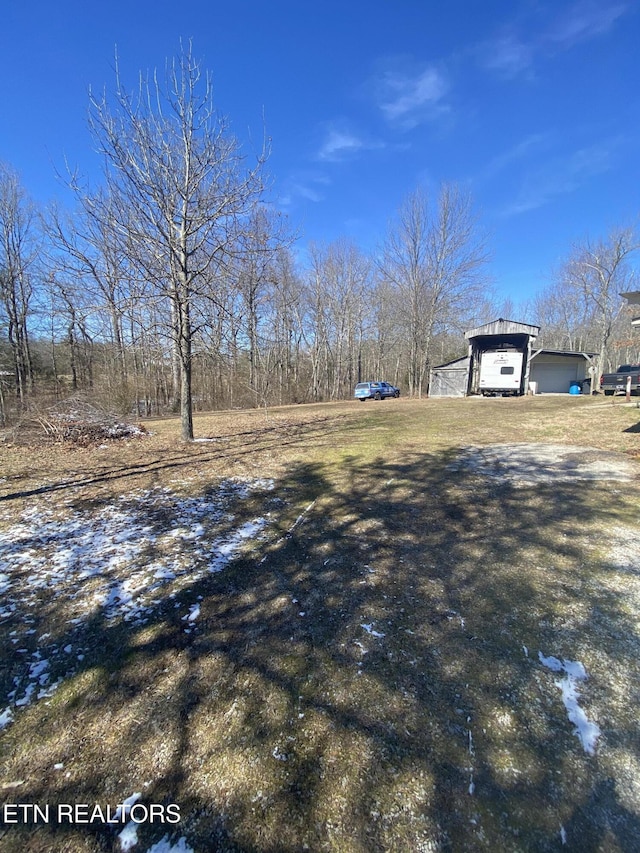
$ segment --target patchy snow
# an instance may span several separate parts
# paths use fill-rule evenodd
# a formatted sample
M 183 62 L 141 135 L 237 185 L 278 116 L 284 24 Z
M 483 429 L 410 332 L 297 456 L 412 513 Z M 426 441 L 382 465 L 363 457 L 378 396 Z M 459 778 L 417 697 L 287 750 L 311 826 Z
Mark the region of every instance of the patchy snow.
M 0 708 L 9 705 L 0 715 L 0 730 L 13 721 L 13 709 L 50 696 L 85 655 L 82 637 L 84 625 L 99 618 L 107 623 L 121 620 L 138 626 L 146 623 L 159 603 L 186 589 L 210 573 L 222 571 L 248 541 L 258 538 L 271 521 L 268 514 L 240 524 L 234 522 L 232 506 L 258 492 L 271 491 L 275 482 L 263 478 L 251 480 L 230 479 L 222 481 L 217 488 L 200 497 L 182 497 L 168 488 L 135 491 L 99 509 L 60 506 L 59 498 L 43 498 L 34 502 L 16 519 L 11 509 L 0 514 L 0 626 L 9 622 L 13 629 L 9 634 L 18 659 L 13 682 L 5 696 L 0 695 Z M 54 636 L 48 633 L 33 637 L 44 614 L 55 611 L 57 621 L 69 626 Z M 200 615 L 200 603 L 192 604 L 186 618 L 187 625 L 193 626 Z M 55 680 L 51 672 L 63 674 Z
M 138 828 L 138 824 L 133 820 L 126 824 L 124 828 L 118 835 L 121 851 L 127 851 L 135 847 L 138 842 L 137 832 Z M 129 815 L 132 807 L 139 801 L 142 796 L 142 792 L 136 792 L 125 799 L 121 805 L 117 809 L 114 816 L 114 823 L 121 821 L 123 813 L 125 818 Z
M 125 817 L 129 814 L 131 807 L 137 803 L 142 796 L 142 792 L 135 792 L 124 800 L 122 802 L 117 808 L 113 819 L 114 823 L 120 822 L 124 812 Z
M 190 622 L 197 620 L 200 615 L 200 604 L 191 605 L 190 610 L 187 616 L 182 618 Z
M 283 762 L 288 762 L 288 757 L 287 753 L 282 750 L 277 744 L 272 753 L 273 757 L 277 760 Z
M 210 565 L 210 571 L 220 571 L 237 551 L 244 541 L 253 539 L 267 523 L 266 519 L 261 517 L 246 523 L 239 528 L 236 532 L 232 534 L 224 542 L 219 542 L 217 546 L 218 560 Z
M 553 656 L 545 657 L 540 651 L 538 655 L 541 664 L 555 672 L 566 672 L 565 678 L 555 682 L 561 691 L 563 700 L 569 719 L 576 727 L 574 732 L 580 740 L 586 753 L 594 755 L 597 740 L 601 733 L 597 724 L 589 720 L 582 708 L 578 705 L 579 691 L 576 683 L 587 680 L 588 676 L 582 663 L 578 661 L 560 660 Z
M 385 634 L 381 632 L 376 631 L 371 623 L 367 624 L 368 623 L 364 623 L 360 626 L 368 633 L 375 638 L 384 638 Z
M 137 830 L 138 832 L 138 824 L 132 821 L 131 820 L 119 834 L 118 837 L 122 851 L 128 851 L 137 845 L 138 841 Z

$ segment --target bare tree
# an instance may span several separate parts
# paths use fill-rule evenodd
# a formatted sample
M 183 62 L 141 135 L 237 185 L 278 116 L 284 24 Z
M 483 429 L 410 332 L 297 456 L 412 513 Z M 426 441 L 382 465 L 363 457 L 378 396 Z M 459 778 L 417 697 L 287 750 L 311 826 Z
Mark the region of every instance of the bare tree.
M 30 303 L 33 293 L 31 274 L 36 254 L 34 245 L 35 215 L 33 207 L 27 198 L 16 173 L 6 165 L 0 164 L 0 309 L 3 314 L 13 361 L 16 395 L 21 404 L 32 386 L 33 375 L 27 323 Z
M 106 97 L 91 97 L 90 128 L 103 159 L 106 188 L 105 196 L 93 195 L 88 209 L 94 218 L 113 231 L 140 277 L 148 283 L 149 295 L 155 294 L 171 305 L 172 331 L 180 375 L 181 430 L 184 441 L 193 439 L 192 368 L 193 300 L 210 288 L 242 222 L 263 190 L 262 170 L 266 156 L 263 148 L 252 167 L 245 168 L 237 139 L 229 133 L 226 120 L 215 111 L 210 76 L 203 73 L 189 46 L 167 68 L 163 86 L 155 73 L 151 79 L 141 76 L 137 92 L 133 96 L 124 87 L 116 63 L 116 81 L 113 108 Z
M 615 324 L 624 306 L 620 293 L 628 289 L 630 279 L 633 274 L 629 264 L 630 256 L 640 248 L 638 236 L 632 228 L 619 228 L 612 231 L 607 238 L 595 241 L 587 240 L 574 246 L 570 255 L 557 273 L 558 285 L 565 294 L 581 302 L 587 315 L 594 341 L 594 347 L 598 352 L 598 373 L 604 369 Z
M 273 314 L 273 299 L 277 276 L 277 256 L 293 241 L 286 222 L 281 215 L 262 205 L 257 205 L 248 218 L 234 249 L 234 261 L 232 270 L 238 287 L 240 323 L 247 341 L 249 367 L 248 384 L 256 405 L 265 405 L 273 372 L 272 357 L 276 344 L 275 321 Z
M 300 386 L 303 369 L 303 357 L 302 344 L 304 332 L 304 316 L 303 289 L 301 281 L 296 272 L 291 252 L 284 248 L 279 249 L 274 260 L 274 284 L 272 296 L 272 310 L 274 337 L 274 354 L 276 362 L 279 403 L 292 402 L 300 402 L 304 395 Z
M 380 266 L 381 275 L 396 291 L 408 346 L 408 377 L 410 393 L 421 395 L 431 359 L 431 346 L 434 335 L 450 328 L 463 328 L 468 313 L 473 310 L 473 304 L 483 293 L 486 283 L 483 270 L 488 258 L 486 246 L 474 215 L 470 195 L 455 185 L 443 184 L 434 210 L 425 192 L 419 189 L 411 193 L 402 205 L 396 222 L 392 224 L 384 246 Z
M 555 282 L 546 287 L 528 303 L 527 309 L 541 329 L 536 346 L 561 350 L 577 350 L 586 351 L 591 349 L 593 345 L 590 323 L 591 316 L 585 300 L 572 288 L 561 282 Z
M 123 324 L 123 311 L 130 300 L 129 285 L 130 274 L 126 258 L 118 242 L 117 235 L 111 227 L 112 217 L 107 215 L 96 219 L 92 214 L 96 208 L 108 214 L 109 202 L 102 193 L 97 203 L 92 197 L 85 196 L 80 199 L 83 208 L 73 218 L 65 216 L 55 207 L 50 209 L 45 226 L 54 251 L 49 260 L 50 268 L 65 280 L 65 291 L 62 298 L 67 301 L 73 290 L 71 282 L 76 282 L 76 289 L 82 291 L 82 301 L 86 303 L 88 296 L 95 312 L 103 311 L 107 313 L 112 341 L 115 348 L 116 367 L 120 383 L 123 387 L 127 380 L 127 363 Z
M 90 318 L 92 311 L 85 294 L 81 293 L 75 283 L 52 275 L 50 282 L 52 305 L 58 316 L 58 322 L 63 328 L 63 340 L 68 357 L 72 391 L 93 389 L 94 379 L 94 337 L 90 325 Z
M 307 294 L 309 319 L 308 332 L 311 338 L 311 355 L 313 367 L 313 397 L 336 399 L 351 391 L 359 379 L 364 333 L 365 314 L 367 310 L 366 294 L 370 287 L 370 262 L 353 243 L 347 240 L 339 240 L 327 245 L 312 244 L 310 248 L 311 268 L 308 278 Z

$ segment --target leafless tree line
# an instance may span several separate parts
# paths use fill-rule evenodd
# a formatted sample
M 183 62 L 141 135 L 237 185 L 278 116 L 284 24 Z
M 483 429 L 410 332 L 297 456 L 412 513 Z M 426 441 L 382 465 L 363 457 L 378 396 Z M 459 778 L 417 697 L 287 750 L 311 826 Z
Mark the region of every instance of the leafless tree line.
M 45 395 L 88 394 L 123 412 L 147 415 L 180 412 L 183 439 L 193 438 L 193 409 L 256 406 L 349 398 L 357 381 L 384 377 L 417 396 L 427 392 L 430 367 L 462 354 L 462 330 L 494 318 L 496 310 L 486 272 L 489 251 L 468 192 L 455 185 L 443 185 L 435 198 L 419 188 L 407 197 L 376 252 L 366 254 L 348 240 L 309 245 L 305 262 L 295 252 L 294 237 L 285 219 L 268 202 L 265 168 L 270 150 L 267 141 L 249 162 L 213 102 L 211 81 L 187 47 L 161 76 L 142 77 L 133 93 L 125 89 L 117 69 L 113 96 L 90 97 L 90 129 L 103 166 L 101 183 L 94 188 L 72 173 L 67 180 L 76 202 L 73 210 L 36 211 L 9 165 L 0 166 L 0 420 Z M 618 346 L 621 305 L 619 292 L 630 284 L 630 258 L 638 243 L 630 229 L 575 248 L 549 288 L 528 308 L 543 328 L 545 346 L 597 351 L 603 365 Z
M 551 284 L 540 292 L 529 309 L 541 327 L 541 335 L 537 343 L 549 348 L 588 352 L 594 354 L 597 373 L 612 371 L 621 363 L 640 363 L 640 335 L 631 323 L 633 311 L 620 294 L 640 290 L 640 284 L 633 262 L 640 247 L 639 235 L 633 227 L 613 229 L 608 235 L 594 240 L 586 239 L 572 246 L 567 256 L 553 272 Z

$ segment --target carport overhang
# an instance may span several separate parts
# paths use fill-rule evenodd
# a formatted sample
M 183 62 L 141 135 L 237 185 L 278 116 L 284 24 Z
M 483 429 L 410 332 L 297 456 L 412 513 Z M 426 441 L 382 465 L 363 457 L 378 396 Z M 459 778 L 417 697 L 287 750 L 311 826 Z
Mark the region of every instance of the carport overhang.
M 590 363 L 596 354 L 586 352 L 543 349 L 533 350 L 530 359 L 532 361 L 537 357 L 543 354 L 567 358 L 581 358 Z
M 470 369 L 468 381 L 467 394 L 478 393 L 479 369 L 482 353 L 505 349 L 517 351 L 523 353 L 523 372 L 521 378 L 520 393 L 526 393 L 528 385 L 530 356 L 533 343 L 540 332 L 540 327 L 499 318 L 495 321 L 465 332 L 465 337 L 469 342 Z
M 535 379 L 538 384 L 542 377 L 536 369 L 538 363 L 542 369 L 547 368 L 546 380 L 558 384 L 565 383 L 567 387 L 553 387 L 545 389 L 542 385 L 538 385 L 538 391 L 542 393 L 561 393 L 568 392 L 570 382 L 576 380 L 581 383 L 587 380 L 592 382 L 594 373 L 593 360 L 596 354 L 592 352 L 557 350 L 540 348 L 531 352 L 529 372 L 531 382 Z M 574 364 L 575 374 L 566 376 L 567 368 L 569 371 Z M 563 363 L 566 367 L 560 367 Z
M 623 293 L 619 294 L 627 301 L 628 306 L 640 306 L 640 291 L 632 291 L 630 292 Z M 640 316 L 637 315 L 632 318 L 631 323 L 632 326 L 636 327 L 640 326 Z

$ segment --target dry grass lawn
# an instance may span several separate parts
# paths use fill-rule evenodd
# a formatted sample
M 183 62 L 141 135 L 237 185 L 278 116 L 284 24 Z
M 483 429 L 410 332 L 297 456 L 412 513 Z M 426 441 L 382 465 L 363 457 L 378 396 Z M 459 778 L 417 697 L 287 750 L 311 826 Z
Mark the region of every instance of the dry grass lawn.
M 82 448 L 13 435 L 0 442 L 0 724 L 0 823 L 16 804 L 48 805 L 52 817 L 60 804 L 116 805 L 137 792 L 140 807 L 179 805 L 180 823 L 145 820 L 122 837 L 123 824 L 18 821 L 0 825 L 0 851 L 228 851 L 372 853 L 379 851 L 629 851 L 640 849 L 640 536 L 638 528 L 640 413 L 633 404 L 567 396 L 512 399 L 354 402 L 196 416 L 197 443 L 181 445 L 177 420 L 150 421 L 144 438 Z M 492 447 L 523 445 L 570 446 L 562 462 L 518 469 L 518 456 L 490 455 Z M 588 677 L 575 677 L 577 661 Z

